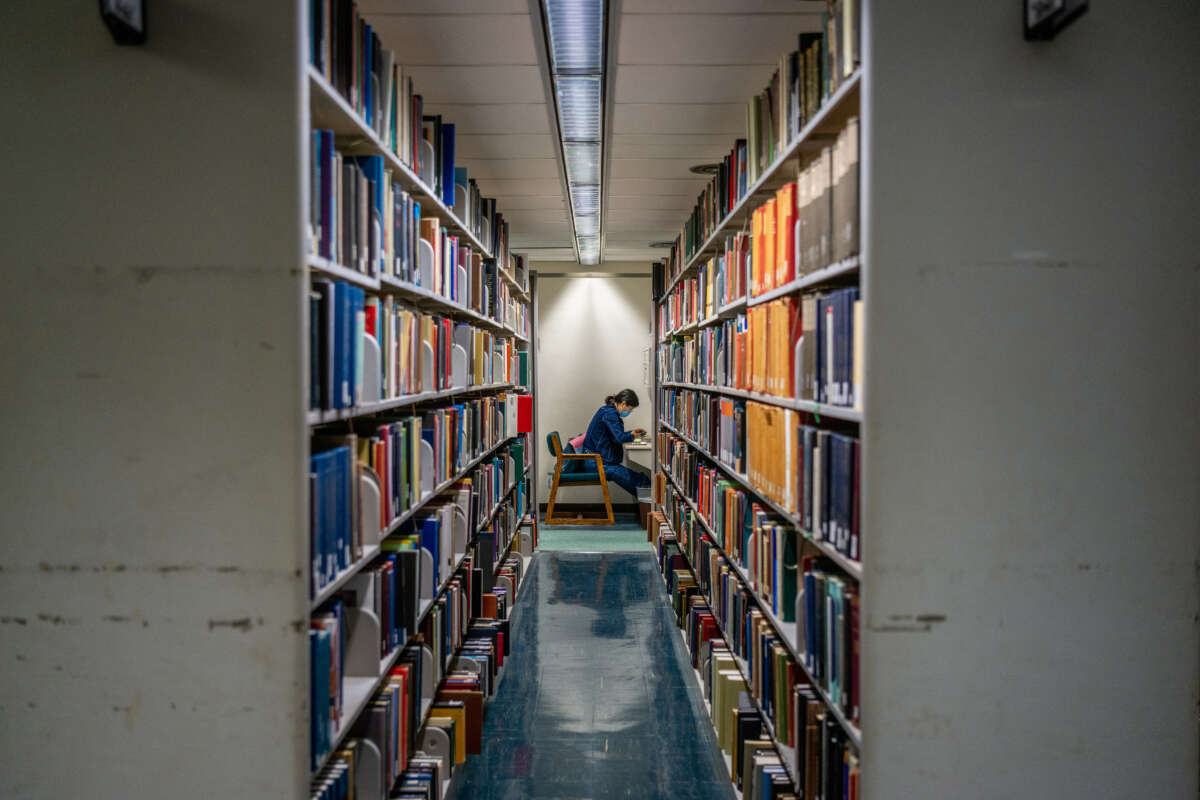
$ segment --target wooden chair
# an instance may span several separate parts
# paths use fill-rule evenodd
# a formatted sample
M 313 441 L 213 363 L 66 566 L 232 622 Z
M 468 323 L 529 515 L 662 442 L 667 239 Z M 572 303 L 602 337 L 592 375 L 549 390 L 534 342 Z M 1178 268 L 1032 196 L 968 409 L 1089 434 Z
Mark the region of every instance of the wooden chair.
M 614 519 L 611 498 L 601 456 L 596 454 L 564 452 L 558 430 L 547 434 L 547 447 L 556 460 L 545 519 L 545 525 L 585 525 L 602 524 L 613 525 Z M 560 485 L 567 486 L 601 486 L 607 513 L 606 517 L 554 517 L 554 510 L 557 491 Z M 564 472 L 564 465 L 572 461 L 594 462 L 594 469 L 590 468 L 585 471 Z

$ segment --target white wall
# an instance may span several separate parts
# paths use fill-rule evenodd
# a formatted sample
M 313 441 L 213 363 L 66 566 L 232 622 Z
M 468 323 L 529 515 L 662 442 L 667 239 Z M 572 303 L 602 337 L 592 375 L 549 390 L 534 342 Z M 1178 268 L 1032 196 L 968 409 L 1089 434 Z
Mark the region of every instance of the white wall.
M 627 430 L 642 428 L 652 430 L 652 399 L 650 394 L 651 310 L 649 274 L 643 277 L 545 277 L 541 274 L 556 268 L 543 262 L 535 265 L 538 271 L 538 447 L 539 502 L 547 503 L 549 492 L 545 476 L 553 467 L 553 460 L 545 446 L 545 435 L 558 429 L 565 440 L 585 430 L 593 414 L 603 404 L 605 396 L 624 388 L 633 388 L 641 403 L 624 422 Z M 580 487 L 560 490 L 556 502 L 603 502 L 599 487 Z M 614 503 L 633 503 L 635 498 L 614 485 L 609 489 Z M 641 265 L 621 265 L 621 272 L 635 272 Z M 595 272 L 609 271 L 600 266 Z
M 900 3 L 879 0 L 868 15 L 866 276 L 868 357 L 864 530 L 864 786 L 867 798 L 1196 797 L 1200 511 L 1200 436 L 1198 426 L 1200 317 L 1195 216 L 1200 194 L 1195 31 L 1200 30 L 1200 6 L 1182 1 L 1125 6 L 1100 2 L 1053 43 L 1023 42 L 1016 3 L 952 0 Z
M 0 472 L 0 795 L 7 798 L 255 797 L 293 800 L 307 792 L 307 710 L 305 442 L 300 234 L 302 137 L 298 2 L 247 3 L 240 0 L 148 1 L 149 40 L 145 47 L 118 48 L 103 25 L 95 3 L 49 0 L 34 4 L 0 3 L 5 145 L 0 152 L 0 258 L 6 286 L 0 294 L 0 414 L 5 426 Z

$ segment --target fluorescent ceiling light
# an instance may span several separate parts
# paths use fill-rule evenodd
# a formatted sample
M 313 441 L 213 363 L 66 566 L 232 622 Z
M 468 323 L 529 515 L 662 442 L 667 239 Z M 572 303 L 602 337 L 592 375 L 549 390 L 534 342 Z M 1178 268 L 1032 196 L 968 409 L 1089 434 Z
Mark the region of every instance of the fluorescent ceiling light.
M 572 209 L 576 215 L 595 215 L 599 213 L 599 200 L 600 186 L 593 185 L 591 186 L 571 186 L 570 190 Z
M 603 116 L 606 0 L 541 0 L 544 15 L 551 77 L 576 243 L 576 250 L 582 264 L 594 264 L 599 262 L 602 221 L 601 210 Z
M 548 0 L 545 4 L 548 22 L 551 57 L 555 73 L 560 74 L 575 72 L 598 74 L 602 71 L 603 0 Z
M 563 142 L 563 148 L 568 182 L 573 185 L 579 184 L 598 185 L 600 181 L 600 142 Z
M 599 233 L 599 214 L 593 215 L 575 215 L 575 226 L 576 232 L 579 237 L 598 237 Z
M 564 142 L 599 142 L 601 138 L 601 77 L 556 77 L 556 93 L 562 137 Z

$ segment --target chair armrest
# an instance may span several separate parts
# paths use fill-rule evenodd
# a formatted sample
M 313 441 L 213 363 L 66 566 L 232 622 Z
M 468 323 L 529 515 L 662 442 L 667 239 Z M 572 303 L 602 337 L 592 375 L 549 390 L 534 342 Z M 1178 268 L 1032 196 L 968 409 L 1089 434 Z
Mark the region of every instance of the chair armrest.
M 560 458 L 567 459 L 573 459 L 577 460 L 590 459 L 596 459 L 598 460 L 602 457 L 598 454 L 592 453 L 585 453 L 581 454 L 575 453 L 570 454 L 564 453 Z

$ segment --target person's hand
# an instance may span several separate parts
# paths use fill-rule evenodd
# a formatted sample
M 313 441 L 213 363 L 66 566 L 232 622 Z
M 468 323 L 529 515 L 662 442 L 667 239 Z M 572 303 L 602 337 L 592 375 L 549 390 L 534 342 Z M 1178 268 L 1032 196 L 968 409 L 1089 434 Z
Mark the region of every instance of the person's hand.
M 634 437 L 639 439 L 643 438 L 647 435 L 647 431 L 645 429 L 637 428 L 632 431 Z

